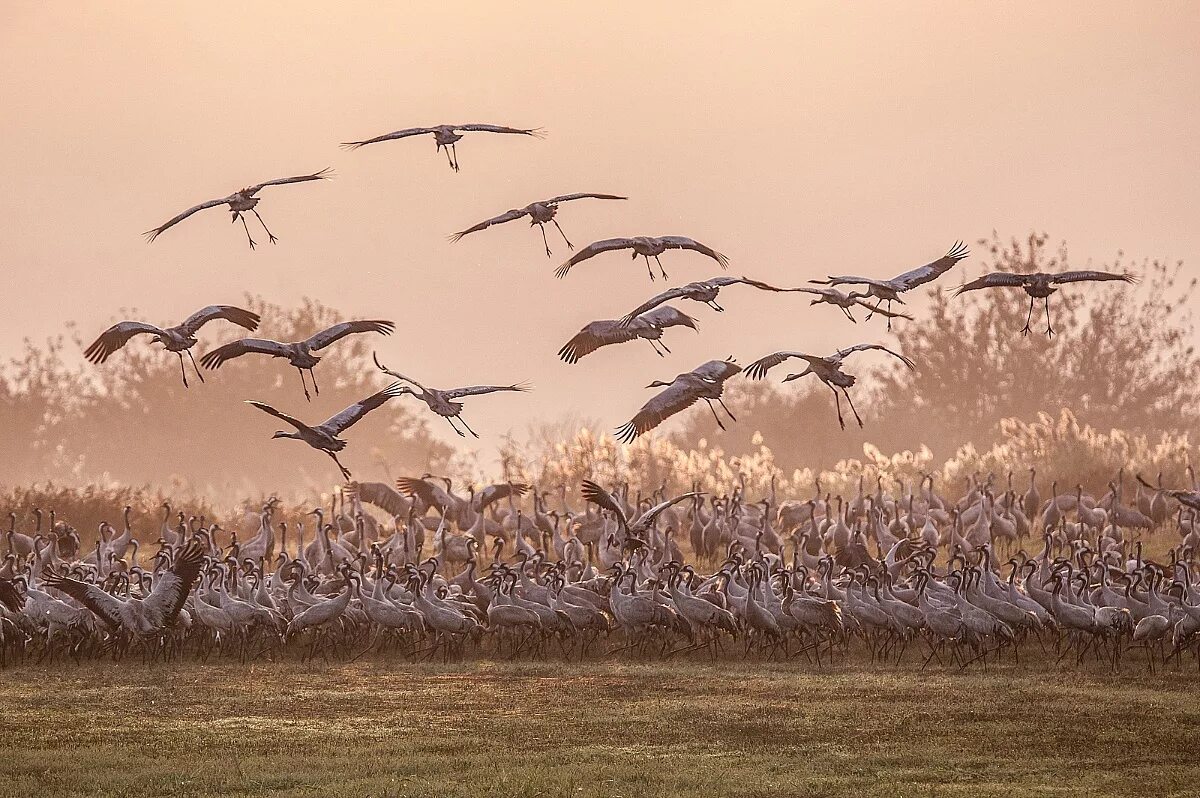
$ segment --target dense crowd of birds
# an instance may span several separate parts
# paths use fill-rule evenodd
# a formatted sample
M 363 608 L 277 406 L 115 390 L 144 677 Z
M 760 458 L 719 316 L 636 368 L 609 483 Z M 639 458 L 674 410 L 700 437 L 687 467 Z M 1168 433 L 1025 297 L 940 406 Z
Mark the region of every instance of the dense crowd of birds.
M 248 535 L 163 506 L 161 519 L 133 520 L 127 506 L 121 531 L 101 523 L 94 546 L 84 547 L 77 531 L 51 511 L 45 527 L 39 510 L 28 533 L 11 517 L 0 575 L 0 659 L 38 662 L 97 657 L 274 659 L 288 657 L 346 660 L 364 656 L 455 659 L 468 656 L 545 658 L 723 656 L 808 660 L 817 666 L 853 658 L 884 663 L 917 662 L 957 668 L 1034 656 L 1072 663 L 1099 661 L 1116 670 L 1130 648 L 1143 649 L 1148 668 L 1200 658 L 1200 592 L 1194 584 L 1200 547 L 1200 489 L 1173 490 L 1138 479 L 1130 502 L 1123 472 L 1099 498 L 1076 488 L 1042 496 L 1032 469 L 1027 489 L 989 477 L 971 477 L 957 500 L 938 492 L 932 476 L 889 490 L 880 478 L 849 497 L 831 496 L 817 482 L 812 499 L 782 499 L 771 489 L 755 499 L 738 483 L 721 496 L 694 490 L 668 498 L 664 490 L 582 482 L 580 505 L 565 485 L 550 490 L 508 481 L 456 494 L 452 480 L 427 474 L 384 483 L 348 482 L 334 494 L 333 506 L 286 519 L 273 498 L 245 518 Z M 1172 544 L 1162 560 L 1143 557 L 1142 544 L 1157 534 Z

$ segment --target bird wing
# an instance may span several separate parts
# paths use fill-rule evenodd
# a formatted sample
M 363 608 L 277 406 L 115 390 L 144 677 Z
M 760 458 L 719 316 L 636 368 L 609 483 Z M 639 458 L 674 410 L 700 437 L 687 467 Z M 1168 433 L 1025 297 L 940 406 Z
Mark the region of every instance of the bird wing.
M 581 487 L 582 498 L 586 501 L 608 510 L 616 515 L 622 529 L 628 529 L 628 520 L 622 507 L 610 493 L 598 484 L 590 480 L 583 480 Z
M 373 359 L 376 366 L 384 373 L 397 379 L 408 382 L 422 391 L 425 391 L 425 387 L 415 380 L 397 372 L 389 369 L 378 360 L 377 353 L 373 353 Z
M 177 329 L 189 336 L 194 335 L 202 326 L 211 321 L 219 319 L 224 319 L 252 331 L 257 329 L 260 319 L 258 314 L 234 306 L 222 305 L 211 305 L 194 313 L 185 320 Z
M 894 289 L 901 291 L 906 291 L 933 280 L 942 275 L 960 261 L 969 255 L 969 250 L 963 242 L 959 241 L 941 258 L 917 268 L 904 273 L 888 281 Z
M 396 486 L 398 491 L 409 496 L 419 498 L 426 506 L 440 506 L 441 500 L 435 491 L 435 485 L 424 478 L 406 477 L 396 478 Z
M 669 289 L 658 294 L 645 302 L 620 319 L 618 323 L 622 326 L 630 325 L 634 318 L 672 299 L 686 297 L 691 291 L 694 283 Z
M 465 235 L 485 229 L 493 225 L 507 222 L 515 220 L 527 215 L 528 211 L 524 209 L 510 209 L 504 213 L 479 223 L 462 231 L 452 234 L 449 238 L 450 242 L 455 242 L 461 239 Z
M 410 502 L 402 495 L 390 486 L 384 483 L 372 482 L 354 482 L 360 500 L 384 510 L 393 516 L 404 516 L 409 512 Z
M 699 398 L 693 386 L 688 380 L 677 378 L 671 384 L 645 404 L 631 420 L 617 429 L 616 439 L 625 443 L 630 443 L 637 437 L 651 430 L 670 417 L 692 406 Z
M 1117 280 L 1132 283 L 1136 282 L 1138 278 L 1128 274 L 1118 274 L 1100 271 L 1083 270 L 1081 271 L 1070 271 L 1052 275 L 1051 282 L 1056 283 L 1063 283 L 1085 281 L 1112 281 Z
M 531 386 L 523 383 L 504 386 L 476 386 L 462 387 L 444 391 L 441 392 L 446 399 L 455 399 L 467 396 L 480 395 L 495 392 L 501 392 L 510 391 L 523 392 L 531 390 Z
M 262 402 L 254 400 L 246 400 L 247 403 L 275 417 L 280 419 L 299 430 L 303 431 L 311 429 L 308 425 L 291 416 L 285 414 Z
M 911 369 L 915 369 L 915 363 L 908 358 L 882 345 L 864 343 L 845 348 L 836 352 L 826 359 L 833 362 L 839 362 L 849 355 L 855 352 L 874 350 L 882 351 L 898 359 Z
M 1021 287 L 1028 281 L 1026 275 L 1008 273 L 1004 272 L 992 272 L 962 286 L 956 290 L 955 296 L 965 292 L 987 288 L 1002 287 Z
M 199 541 L 194 540 L 177 555 L 171 568 L 166 572 L 156 577 L 150 594 L 143 602 L 144 609 L 156 616 L 155 621 L 162 626 L 167 626 L 173 622 L 185 602 L 200 571 L 205 555 L 205 549 Z
M 124 321 L 112 326 L 98 337 L 85 351 L 85 357 L 90 361 L 97 364 L 102 363 L 116 351 L 124 346 L 134 335 L 147 334 L 164 335 L 165 331 L 153 325 L 134 321 Z
M 731 360 L 715 360 L 709 361 L 694 369 L 691 373 L 708 382 L 723 382 L 742 371 L 741 367 Z
M 662 502 L 649 509 L 637 519 L 634 525 L 648 527 L 652 525 L 662 513 L 672 506 L 682 501 L 702 495 L 700 492 L 690 492 Z
M 123 626 L 121 616 L 122 602 L 104 591 L 96 585 L 60 575 L 52 571 L 47 571 L 44 581 L 45 586 L 56 589 L 80 602 L 114 630 L 118 630 Z
M 555 275 L 560 278 L 565 277 L 571 267 L 600 253 L 614 250 L 627 249 L 633 247 L 633 241 L 629 238 L 612 238 L 594 242 L 579 250 L 573 255 L 555 271 Z
M 530 487 L 527 483 L 498 483 L 487 486 L 476 494 L 474 508 L 478 513 L 494 502 L 506 498 L 510 495 L 524 496 L 528 491 Z
M 833 286 L 842 285 L 868 285 L 883 288 L 892 288 L 891 282 L 875 279 L 852 275 L 843 275 L 841 276 L 829 276 L 824 280 L 810 280 L 809 282 L 813 284 Z
M 206 353 L 201 357 L 200 362 L 204 367 L 211 369 L 217 369 L 227 361 L 249 353 L 265 354 L 275 357 L 288 357 L 291 351 L 285 344 L 267 339 L 244 338 L 221 346 Z
M 11 580 L 4 579 L 0 579 L 0 605 L 10 611 L 15 613 L 20 611 L 23 607 L 25 603 L 25 599 L 17 589 Z
M 314 334 L 305 342 L 311 349 L 320 350 L 348 335 L 353 334 L 374 332 L 389 336 L 395 328 L 394 322 L 387 320 L 357 320 L 337 324 Z
M 315 173 L 272 180 L 250 186 L 243 190 L 246 194 L 253 195 L 265 187 L 312 181 L 317 180 L 328 179 L 333 176 L 333 172 L 331 168 L 325 168 Z
M 854 303 L 870 310 L 875 314 L 888 318 L 900 318 L 909 320 L 913 320 L 913 316 L 900 312 L 893 312 L 877 306 L 861 298 L 856 298 Z
M 745 372 L 748 377 L 756 380 L 765 378 L 767 371 L 791 358 L 809 358 L 809 354 L 792 351 L 782 351 L 767 355 L 753 362 L 746 367 Z
M 546 132 L 542 128 L 526 129 L 522 129 L 504 126 L 486 124 L 472 123 L 472 124 L 453 125 L 454 130 L 529 135 L 538 138 L 544 138 Z
M 673 306 L 667 305 L 656 308 L 649 312 L 641 314 L 634 320 L 634 325 L 638 322 L 643 322 L 659 329 L 663 329 L 673 326 L 686 326 L 698 331 L 698 325 L 695 319 L 680 311 Z
M 143 233 L 148 242 L 153 242 L 161 233 L 195 213 L 201 210 L 229 203 L 229 197 L 210 200 L 185 210 L 162 225 L 158 227 Z
M 543 204 L 550 205 L 583 198 L 591 198 L 609 200 L 627 200 L 627 197 L 608 194 L 583 192 L 557 196 L 543 201 Z
M 559 350 L 558 355 L 564 361 L 570 364 L 576 363 L 579 359 L 604 346 L 631 341 L 638 337 L 635 326 L 621 326 L 616 320 L 597 320 L 586 325 Z
M 717 261 L 723 269 L 728 267 L 728 258 L 723 254 L 693 239 L 682 236 L 664 236 L 657 239 L 669 249 L 685 249 L 695 251 L 705 255 Z
M 434 132 L 434 128 L 426 128 L 412 128 L 399 130 L 386 134 L 362 141 L 344 142 L 340 145 L 345 149 L 355 149 L 370 144 L 391 140 L 431 133 Z
M 350 406 L 324 422 L 320 426 L 330 431 L 335 435 L 340 434 L 363 418 L 366 414 L 382 405 L 389 399 L 400 395 L 409 389 L 397 382 L 384 389 Z

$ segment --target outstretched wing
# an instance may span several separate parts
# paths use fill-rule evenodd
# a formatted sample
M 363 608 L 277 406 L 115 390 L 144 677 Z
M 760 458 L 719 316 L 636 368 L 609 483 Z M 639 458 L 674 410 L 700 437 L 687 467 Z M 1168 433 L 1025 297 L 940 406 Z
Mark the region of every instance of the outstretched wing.
M 628 526 L 628 520 L 622 507 L 611 494 L 598 484 L 590 480 L 582 480 L 581 496 L 586 501 L 608 510 L 617 516 L 620 527 L 625 530 Z
M 769 370 L 791 358 L 809 358 L 809 354 L 793 351 L 782 351 L 767 355 L 749 364 L 745 369 L 746 376 L 756 380 L 765 378 L 766 374 Z
M 690 492 L 662 502 L 647 510 L 637 521 L 638 525 L 647 527 L 654 524 L 658 517 L 669 508 L 674 505 L 685 500 L 699 496 L 704 494 L 698 492 Z
M 387 320 L 357 320 L 337 324 L 315 334 L 308 338 L 306 343 L 311 349 L 320 350 L 348 335 L 353 334 L 374 332 L 384 335 L 390 335 L 394 330 L 395 326 L 394 322 Z
M 524 392 L 531 390 L 531 386 L 525 383 L 520 383 L 504 386 L 473 386 L 457 388 L 441 392 L 447 399 L 455 399 L 467 396 L 480 395 L 495 392 L 505 392 L 509 391 Z
M 731 359 L 727 360 L 715 360 L 709 361 L 693 369 L 691 373 L 708 382 L 722 383 L 742 371 L 741 367 Z
M 607 194 L 595 193 L 574 193 L 570 194 L 557 196 L 543 201 L 543 204 L 551 205 L 583 198 L 591 198 L 609 200 L 624 200 L 628 197 Z
M 915 363 L 908 358 L 882 345 L 864 343 L 841 349 L 826 359 L 833 362 L 839 362 L 849 355 L 855 352 L 874 350 L 878 350 L 886 353 L 898 359 L 911 369 L 915 369 Z
M 78 601 L 90 610 L 113 630 L 120 630 L 123 626 L 121 616 L 122 603 L 96 585 L 60 575 L 52 571 L 47 571 L 44 580 L 45 586 L 56 589 Z
M 397 382 L 384 389 L 352 405 L 324 422 L 320 426 L 336 435 L 341 433 L 355 424 L 368 413 L 384 404 L 388 399 L 398 396 L 410 389 Z
M 687 380 L 678 379 L 645 404 L 631 420 L 617 429 L 616 439 L 625 443 L 630 443 L 639 436 L 651 430 L 670 417 L 692 406 L 699 398 L 692 385 Z
M 809 280 L 812 284 L 833 286 L 844 285 L 864 285 L 873 286 L 881 288 L 893 288 L 890 282 L 876 279 L 852 275 L 843 275 L 839 276 L 829 276 L 823 280 Z
M 463 131 L 486 132 L 527 135 L 539 138 L 544 138 L 546 134 L 545 130 L 541 128 L 527 129 L 520 129 L 511 127 L 485 124 L 479 124 L 474 123 L 470 124 L 455 125 L 453 129 Z
M 99 336 L 85 351 L 85 357 L 90 361 L 97 364 L 102 363 L 116 351 L 124 346 L 134 335 L 145 334 L 164 335 L 165 331 L 152 325 L 140 322 L 130 321 L 123 321 L 111 327 Z
M 698 324 L 695 319 L 680 311 L 673 306 L 667 305 L 655 309 L 647 313 L 640 314 L 635 320 L 635 327 L 637 322 L 643 322 L 653 327 L 663 329 L 674 326 L 686 326 L 698 331 Z
M 162 225 L 158 227 L 143 233 L 148 242 L 153 242 L 161 233 L 195 213 L 201 210 L 225 204 L 229 201 L 229 198 L 217 198 L 200 204 L 186 210 L 171 219 Z
M 284 344 L 275 341 L 263 339 L 245 338 L 223 345 L 204 354 L 200 360 L 201 365 L 210 369 L 217 369 L 227 361 L 250 353 L 265 354 L 274 357 L 288 357 L 292 351 Z
M 1027 282 L 1028 276 L 1003 272 L 992 272 L 963 285 L 955 291 L 955 296 L 968 291 L 998 287 L 1021 287 Z
M 394 516 L 406 516 L 412 503 L 388 484 L 373 482 L 359 482 L 354 483 L 358 496 L 361 501 L 380 508 Z
M 634 318 L 672 299 L 687 297 L 691 291 L 694 284 L 691 284 L 672 288 L 658 294 L 637 307 L 618 321 L 621 326 L 628 326 Z
M 598 320 L 588 324 L 567 342 L 558 352 L 559 357 L 568 364 L 573 364 L 586 355 L 604 346 L 631 341 L 638 337 L 634 328 L 630 326 L 622 326 L 613 320 Z
M 1051 283 L 1063 283 L 1085 281 L 1123 281 L 1129 283 L 1137 282 L 1137 278 L 1128 274 L 1118 274 L 1100 271 L 1084 270 L 1080 271 L 1070 271 L 1056 274 L 1051 277 Z
M 327 179 L 333 177 L 333 170 L 330 168 L 325 168 L 315 173 L 272 180 L 250 186 L 243 190 L 245 194 L 253 195 L 265 187 Z
M 634 245 L 631 238 L 613 238 L 593 242 L 571 256 L 568 260 L 555 270 L 555 275 L 560 278 L 564 277 L 574 265 L 604 252 L 630 248 Z
M 959 241 L 942 257 L 934 261 L 900 275 L 889 281 L 897 291 L 906 291 L 933 280 L 942 275 L 960 261 L 969 256 L 969 250 L 963 242 Z
M 254 400 L 246 400 L 246 403 L 282 420 L 298 430 L 303 431 L 311 429 L 308 425 L 295 418 L 283 413 L 268 405 L 262 402 Z
M 493 225 L 507 222 L 515 220 L 527 215 L 526 209 L 512 209 L 502 214 L 479 223 L 462 231 L 453 234 L 448 238 L 452 242 L 456 242 L 466 235 L 483 230 Z
M 434 132 L 434 128 L 423 127 L 425 128 L 412 128 L 399 130 L 369 139 L 360 141 L 344 142 L 340 145 L 344 149 L 355 149 L 370 144 L 430 133 Z
M 143 602 L 143 608 L 155 624 L 162 628 L 170 625 L 175 619 L 186 600 L 199 573 L 205 554 L 205 549 L 199 541 L 194 540 L 177 555 L 171 569 L 156 577 L 150 594 Z
M 258 314 L 234 306 L 222 305 L 213 305 L 204 308 L 194 313 L 176 328 L 189 336 L 195 334 L 202 326 L 211 321 L 219 319 L 224 319 L 252 331 L 257 329 L 260 319 Z
M 488 485 L 476 494 L 474 506 L 475 511 L 481 511 L 494 502 L 504 499 L 511 495 L 522 496 L 528 491 L 530 486 L 525 483 L 499 483 Z
M 728 268 L 728 258 L 723 254 L 693 239 L 682 236 L 664 236 L 657 239 L 669 249 L 685 249 L 695 251 L 705 255 L 717 261 L 723 269 Z

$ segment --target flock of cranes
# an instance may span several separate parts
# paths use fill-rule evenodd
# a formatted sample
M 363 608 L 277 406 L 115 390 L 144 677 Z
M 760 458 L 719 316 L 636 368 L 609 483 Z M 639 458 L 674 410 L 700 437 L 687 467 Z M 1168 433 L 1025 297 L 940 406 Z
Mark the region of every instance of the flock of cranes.
M 388 657 L 730 657 L 902 663 L 959 667 L 1032 657 L 1062 663 L 1100 662 L 1116 670 L 1131 651 L 1151 669 L 1200 658 L 1200 590 L 1195 586 L 1200 545 L 1200 489 L 1170 490 L 1138 478 L 1135 495 L 1126 502 L 1127 479 L 1120 473 L 1099 498 L 1076 488 L 1043 497 L 1031 469 L 1028 489 L 974 475 L 956 499 L 937 491 L 932 475 L 888 490 L 881 478 L 847 497 L 831 495 L 817 482 L 809 499 L 783 499 L 771 488 L 754 497 L 740 481 L 718 495 L 694 489 L 669 498 L 661 488 L 582 482 L 577 505 L 565 485 L 552 490 L 510 481 L 457 493 L 452 480 L 427 474 L 387 484 L 348 482 L 335 493 L 332 507 L 285 513 L 274 498 L 244 517 L 244 529 L 226 529 L 163 505 L 161 518 L 134 518 L 127 507 L 121 534 L 106 522 L 90 550 L 67 522 L 51 513 L 49 527 L 21 533 L 13 515 L 0 568 L 0 664 L 97 657 L 351 658 L 371 653 Z M 311 429 L 289 419 L 304 433 L 327 436 L 354 422 L 347 416 Z M 1161 560 L 1143 556 L 1143 543 L 1157 539 L 1171 545 Z

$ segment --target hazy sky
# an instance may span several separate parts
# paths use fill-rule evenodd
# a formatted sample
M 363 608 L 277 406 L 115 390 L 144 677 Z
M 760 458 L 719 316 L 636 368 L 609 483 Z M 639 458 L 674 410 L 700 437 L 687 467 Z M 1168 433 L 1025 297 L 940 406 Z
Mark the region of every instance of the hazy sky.
M 537 230 L 516 222 L 449 244 L 447 234 L 532 200 L 580 190 L 627 194 L 628 203 L 578 202 L 563 207 L 559 221 L 576 245 L 615 235 L 688 234 L 730 255 L 732 272 L 790 285 L 833 271 L 889 276 L 938 256 L 955 240 L 1043 231 L 1070 242 L 1073 263 L 1108 261 L 1115 253 L 1183 260 L 1200 275 L 1200 53 L 1200 3 L 806 3 L 701 5 L 696 3 L 300 3 L 44 3 L 7 0 L 0 9 L 0 266 L 5 274 L 0 356 L 16 352 L 23 337 L 45 338 L 75 319 L 88 339 L 131 306 L 147 321 L 175 323 L 203 304 L 238 301 L 247 290 L 286 304 L 310 294 L 356 317 L 393 317 L 399 331 L 378 345 L 388 364 L 438 387 L 532 379 L 536 393 L 474 399 L 466 415 L 489 450 L 507 429 L 573 412 L 617 427 L 651 394 L 642 387 L 718 356 L 747 360 L 777 348 L 826 350 L 882 336 L 882 327 L 844 324 L 836 309 L 734 287 L 722 294 L 723 315 L 691 303 L 679 306 L 700 319 L 701 331 L 668 330 L 673 356 L 661 360 L 642 342 L 602 350 L 569 367 L 557 360 L 556 350 L 590 319 L 618 317 L 663 287 L 624 254 L 602 255 L 557 281 L 551 273 L 567 252 L 551 232 L 554 260 L 545 258 Z M 333 182 L 265 190 L 259 210 L 281 242 L 251 252 L 224 208 L 201 212 L 148 246 L 139 235 L 189 206 L 259 181 L 331 166 Z M 471 134 L 458 145 L 461 173 L 452 173 L 428 136 L 344 152 L 336 144 L 405 127 L 463 122 L 544 126 L 548 139 Z M 719 273 L 711 260 L 677 251 L 663 257 L 673 285 Z M 328 407 L 288 408 L 318 419 Z

